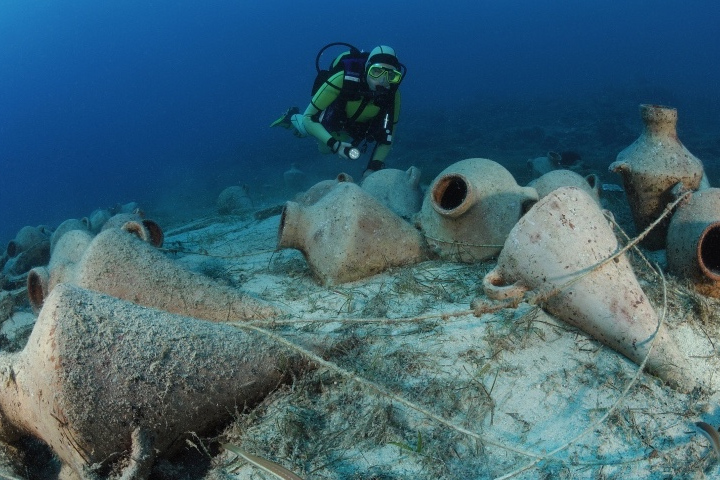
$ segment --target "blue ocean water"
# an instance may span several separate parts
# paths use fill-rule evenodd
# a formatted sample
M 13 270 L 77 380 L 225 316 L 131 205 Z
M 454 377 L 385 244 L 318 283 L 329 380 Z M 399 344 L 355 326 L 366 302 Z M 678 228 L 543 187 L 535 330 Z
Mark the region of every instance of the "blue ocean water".
M 521 0 L 380 2 L 268 0 L 264 2 L 132 0 L 122 2 L 3 0 L 0 6 L 0 245 L 8 242 L 22 225 L 58 225 L 63 219 L 83 217 L 95 209 L 133 200 L 149 206 L 165 200 L 179 210 L 204 201 L 209 206 L 222 188 L 231 184 L 282 181 L 280 173 L 296 160 L 306 170 L 340 161 L 317 155 L 310 140 L 298 141 L 286 132 L 267 127 L 287 106 L 307 106 L 317 50 L 331 41 L 347 41 L 367 50 L 378 44 L 393 45 L 409 72 L 403 84 L 403 110 L 398 140 L 394 156 L 438 131 L 430 148 L 461 148 L 465 140 L 482 144 L 482 139 L 468 137 L 479 120 L 472 104 L 488 99 L 531 104 L 543 97 L 561 111 L 563 102 L 607 92 L 628 92 L 622 98 L 630 104 L 672 102 L 679 110 L 688 135 L 707 156 L 720 150 L 717 116 L 720 104 L 717 26 L 720 4 L 709 0 L 547 1 Z M 483 125 L 493 125 L 492 113 L 482 109 Z M 637 119 L 637 109 L 629 109 L 626 117 Z M 702 160 L 717 163 L 718 156 Z

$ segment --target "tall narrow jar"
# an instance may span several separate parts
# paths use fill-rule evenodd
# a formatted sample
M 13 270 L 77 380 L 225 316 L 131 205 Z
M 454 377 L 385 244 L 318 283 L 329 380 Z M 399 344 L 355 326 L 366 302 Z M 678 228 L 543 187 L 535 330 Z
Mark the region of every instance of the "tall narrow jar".
M 619 153 L 615 162 L 608 169 L 621 175 L 638 234 L 643 231 L 662 214 L 665 208 L 674 199 L 672 187 L 681 181 L 685 189 L 696 190 L 700 189 L 704 173 L 702 162 L 685 148 L 677 137 L 677 109 L 665 106 L 642 104 L 640 108 L 641 117 L 644 124 L 644 130 L 636 141 Z M 641 244 L 652 251 L 665 248 L 667 230 L 669 222 L 669 217 L 651 231 Z

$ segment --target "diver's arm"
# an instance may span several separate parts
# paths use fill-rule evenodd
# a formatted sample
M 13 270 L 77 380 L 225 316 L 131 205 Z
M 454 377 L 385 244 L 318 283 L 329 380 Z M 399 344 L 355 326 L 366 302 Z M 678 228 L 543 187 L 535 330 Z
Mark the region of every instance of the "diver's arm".
M 315 94 L 303 115 L 303 124 L 308 134 L 318 139 L 319 142 L 326 144 L 332 137 L 331 135 L 320 122 L 316 120 L 321 112 L 328 108 L 337 98 L 342 88 L 344 76 L 344 71 L 339 71 L 324 82 Z

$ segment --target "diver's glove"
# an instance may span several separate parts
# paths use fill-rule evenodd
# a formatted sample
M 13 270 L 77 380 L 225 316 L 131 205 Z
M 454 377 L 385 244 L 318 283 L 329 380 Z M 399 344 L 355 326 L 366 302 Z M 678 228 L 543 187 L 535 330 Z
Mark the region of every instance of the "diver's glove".
M 352 143 L 338 141 L 337 139 L 331 137 L 327 142 L 327 146 L 330 148 L 332 152 L 337 154 L 343 158 L 350 159 L 348 153 L 353 147 Z

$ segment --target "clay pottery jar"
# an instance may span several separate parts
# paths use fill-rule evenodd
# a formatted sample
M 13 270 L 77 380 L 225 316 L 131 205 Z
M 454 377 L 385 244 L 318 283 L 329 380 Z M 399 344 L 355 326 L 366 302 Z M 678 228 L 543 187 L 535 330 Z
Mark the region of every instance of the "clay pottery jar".
M 561 160 L 561 153 L 550 151 L 544 156 L 527 160 L 527 167 L 532 178 L 537 178 L 553 170 L 560 168 Z
M 662 214 L 666 206 L 675 199 L 671 189 L 680 181 L 685 190 L 696 190 L 700 188 L 704 177 L 703 163 L 688 151 L 677 137 L 677 109 L 663 106 L 643 104 L 640 109 L 644 130 L 636 141 L 618 154 L 616 161 L 610 165 L 609 170 L 620 174 L 632 213 L 637 233 L 641 233 Z M 667 218 L 657 226 L 643 240 L 642 245 L 651 250 L 664 249 L 669 219 Z
M 122 213 L 129 213 L 138 214 L 142 215 L 142 210 L 137 202 L 127 202 L 129 203 L 122 204 L 118 203 L 113 206 L 110 210 L 111 215 L 114 215 Z
M 669 271 L 678 277 L 690 280 L 697 291 L 703 295 L 720 298 L 720 188 L 709 188 L 691 193 L 690 199 L 679 205 L 673 214 L 668 230 L 666 255 Z
M 164 240 L 164 233 L 161 227 L 155 221 L 148 219 L 144 219 L 140 213 L 118 213 L 106 220 L 102 226 L 101 231 L 120 228 L 133 234 L 143 241 L 147 242 L 158 248 L 162 247 Z
M 339 173 L 335 179 L 329 180 L 324 180 L 317 183 L 304 192 L 297 194 L 294 199 L 294 202 L 307 206 L 312 205 L 316 203 L 339 183 L 349 182 L 351 183 L 354 181 L 352 177 L 345 173 Z
M 50 257 L 50 236 L 48 231 L 43 227 L 25 226 L 18 231 L 15 238 L 9 242 L 6 251 L 8 259 L 2 267 L 2 272 L 10 277 L 22 275 L 34 267 L 47 264 Z
M 216 202 L 219 214 L 224 215 L 241 213 L 255 207 L 249 193 L 249 187 L 246 185 L 236 185 L 225 188 L 219 195 Z
M 340 181 L 314 205 L 304 205 L 294 202 L 287 202 L 282 212 L 278 236 L 277 249 L 294 248 L 302 252 L 316 278 L 325 286 L 353 281 L 381 272 L 391 267 L 412 264 L 427 259 L 422 235 L 412 226 L 354 183 Z
M 70 231 L 75 230 L 89 231 L 89 222 L 79 219 L 67 219 L 60 224 L 53 232 L 51 236 L 51 255 L 53 251 L 54 252 L 56 244 L 57 244 L 64 234 Z
M 484 260 L 495 256 L 499 253 L 508 234 L 530 203 L 537 201 L 537 193 L 533 187 L 519 187 L 512 175 L 505 167 L 491 160 L 479 158 L 471 158 L 452 164 L 435 178 L 425 196 L 421 210 L 416 219 L 426 238 L 427 243 L 440 258 L 470 263 Z
M 690 391 L 696 384 L 689 374 L 686 358 L 681 354 L 665 327 L 657 329 L 660 320 L 638 282 L 626 256 L 621 256 L 598 267 L 597 265 L 617 251 L 618 243 L 611 227 L 595 201 L 581 189 L 574 187 L 564 187 L 554 191 L 536 203 L 513 228 L 498 259 L 497 265 L 482 281 L 487 296 L 497 300 L 523 296 L 528 290 L 540 296 L 539 303 L 546 311 L 569 324 L 574 326 L 638 364 L 645 358 L 651 340 L 656 337 L 647 365 L 649 371 L 682 391 Z
M 598 176 L 594 174 L 590 174 L 585 177 L 571 170 L 563 169 L 557 169 L 549 172 L 530 182 L 528 186 L 535 188 L 540 199 L 556 189 L 565 186 L 574 186 L 582 189 L 587 193 L 600 205 L 600 181 Z
M 59 283 L 63 282 L 74 281 L 76 266 L 82 259 L 94 236 L 89 230 L 70 230 L 61 237 L 53 251 L 48 265 L 34 268 L 29 272 L 27 280 L 28 299 L 31 307 L 36 315 L 40 311 L 44 300 L 55 287 Z
M 307 184 L 307 176 L 304 172 L 297 168 L 297 166 L 294 162 L 289 169 L 283 173 L 283 180 L 286 188 L 292 192 L 296 192 L 306 188 Z
M 406 171 L 395 169 L 383 169 L 373 172 L 363 179 L 360 187 L 369 193 L 396 214 L 407 220 L 411 219 L 420 209 L 422 205 L 423 194 L 419 186 L 421 171 L 416 167 L 412 166 Z
M 35 267 L 47 264 L 50 258 L 50 241 L 48 239 L 43 242 L 36 244 L 24 251 L 14 257 L 8 259 L 2 269 L 2 273 L 8 275 L 8 281 L 12 283 L 19 279 L 30 270 Z
M 48 242 L 50 237 L 49 232 L 44 227 L 24 226 L 16 233 L 15 238 L 8 243 L 6 250 L 9 257 L 14 257 L 27 250 L 41 243 Z
M 227 325 L 207 322 L 147 308 L 69 284 L 57 285 L 47 300 L 24 349 L 16 353 L 0 352 L 0 379 L 4 387 L 0 392 L 0 436 L 7 441 L 28 435 L 44 441 L 64 464 L 59 478 L 111 478 L 146 478 L 156 458 L 168 457 L 185 447 L 190 435 L 214 435 L 232 420 L 238 408 L 253 406 L 278 386 L 298 363 L 277 345 L 258 334 Z
M 35 268 L 29 273 L 27 281 L 30 304 L 37 311 L 48 295 L 58 283 L 70 283 L 148 307 L 211 321 L 231 321 L 247 319 L 263 319 L 280 315 L 280 311 L 267 303 L 237 289 L 221 284 L 209 277 L 192 272 L 167 257 L 161 252 L 129 231 L 117 228 L 101 231 L 86 247 L 83 239 L 76 238 L 77 244 L 67 249 L 76 253 L 67 256 L 67 262 L 56 261 L 46 272 Z M 82 255 L 76 263 L 72 261 L 82 250 Z M 53 268 L 60 264 L 63 268 Z
M 90 231 L 96 234 L 100 232 L 105 223 L 112 217 L 112 215 L 109 209 L 95 209 L 87 219 L 83 219 L 87 224 Z

